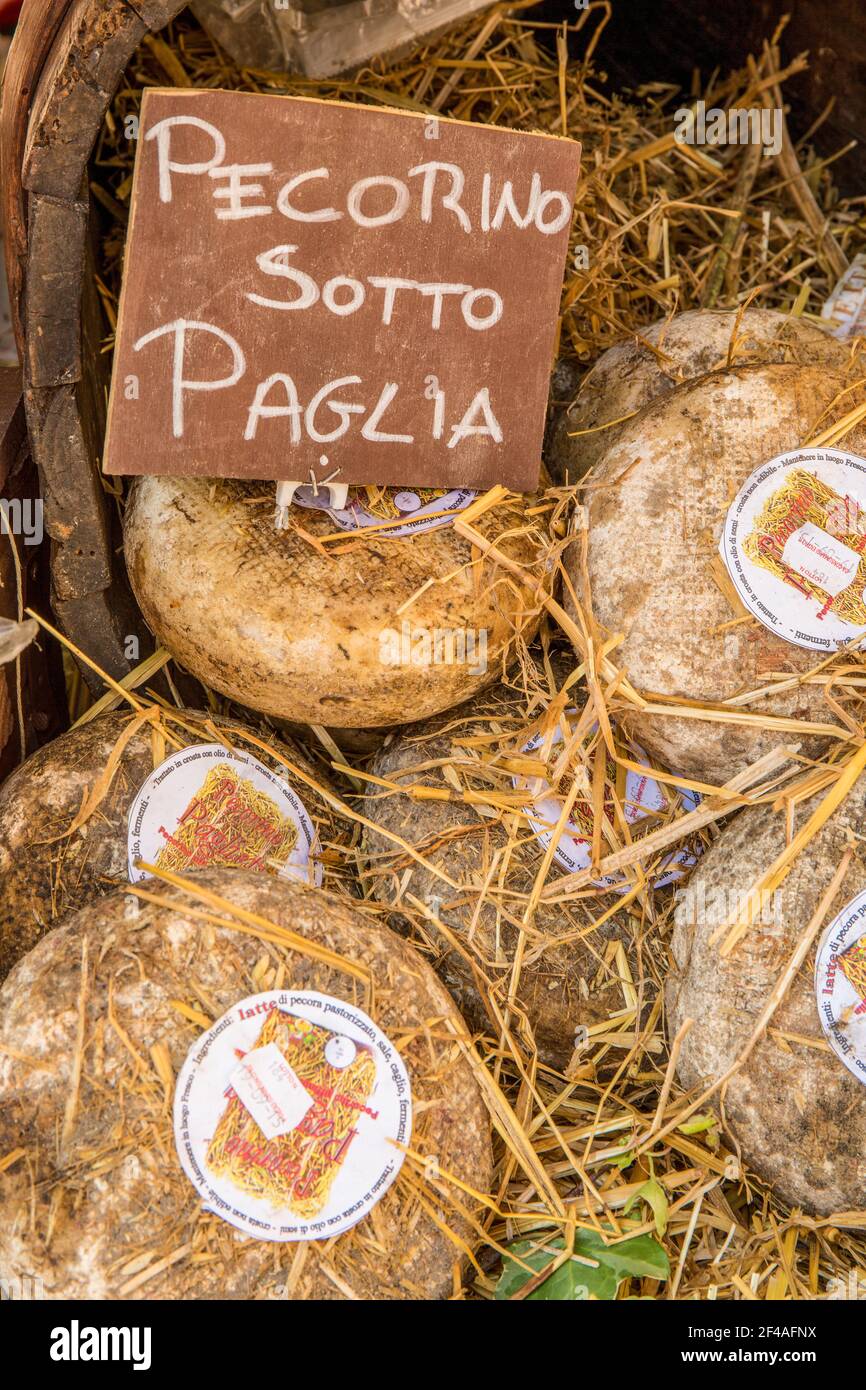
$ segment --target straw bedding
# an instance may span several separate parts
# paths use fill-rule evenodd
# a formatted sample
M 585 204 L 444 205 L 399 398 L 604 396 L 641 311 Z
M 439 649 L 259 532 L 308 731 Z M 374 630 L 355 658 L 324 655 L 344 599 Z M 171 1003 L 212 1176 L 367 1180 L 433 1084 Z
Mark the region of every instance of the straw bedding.
M 840 197 L 831 160 L 818 159 L 808 131 L 791 128 L 779 160 L 756 158 L 748 147 L 701 149 L 676 145 L 672 111 L 700 96 L 710 106 L 784 105 L 787 79 L 806 65 L 799 55 L 783 68 L 775 36 L 738 71 L 696 75 L 689 96 L 655 81 L 632 93 L 613 93 L 600 68 L 609 6 L 595 2 L 563 32 L 536 20 L 533 8 L 498 6 L 390 63 L 374 62 L 354 76 L 325 83 L 235 68 L 186 16 L 139 49 L 106 121 L 91 168 L 91 192 L 101 215 L 98 286 L 106 313 L 105 351 L 112 347 L 134 153 L 126 119 L 138 113 L 142 85 L 176 82 L 313 95 L 568 134 L 584 141 L 584 161 L 563 299 L 558 364 L 552 379 L 551 435 L 588 367 L 615 344 L 666 343 L 661 370 L 672 386 L 690 377 L 688 343 L 679 354 L 676 326 L 652 328 L 682 311 L 729 309 L 721 337 L 745 304 L 779 310 L 810 326 L 847 262 L 866 245 L 862 199 Z M 505 1244 L 530 1233 L 542 1239 L 590 1226 L 615 1242 L 637 1231 L 657 1232 L 671 1257 L 671 1281 L 630 1280 L 619 1293 L 693 1299 L 821 1299 L 866 1270 L 866 1214 L 861 1199 L 827 1217 L 806 1216 L 744 1166 L 704 1090 L 684 1091 L 676 1079 L 678 1046 L 667 1047 L 662 996 L 670 958 L 671 893 L 637 894 L 630 907 L 632 1008 L 591 1030 L 564 1077 L 530 1047 L 526 1030 L 487 1017 L 474 1070 L 495 1120 L 496 1202 L 479 1221 L 472 1272 L 453 1296 L 492 1298 Z M 710 842 L 729 816 L 757 800 L 789 831 L 791 861 L 804 854 L 843 791 L 863 772 L 861 696 L 866 677 L 859 653 L 798 666 L 790 648 L 756 664 L 757 685 L 721 708 L 707 705 L 698 743 L 717 744 L 720 724 L 737 731 L 732 748 L 740 767 L 770 749 L 695 813 L 654 830 L 638 844 L 602 845 L 588 874 L 546 874 L 528 921 L 540 910 L 592 912 L 586 886 L 602 871 L 638 872 L 696 832 Z M 659 729 L 655 749 L 668 746 L 679 708 L 674 695 L 641 695 L 641 654 L 597 620 L 580 509 L 598 495 L 592 475 L 583 485 L 549 489 L 542 503 L 552 542 L 552 569 L 570 555 L 563 610 L 518 565 L 498 568 L 532 605 L 545 606 L 544 642 L 559 625 L 575 648 L 566 703 L 586 706 L 607 740 L 610 720 L 633 714 Z M 755 634 L 728 600 L 694 624 L 711 668 L 722 624 L 744 641 L 748 663 Z M 795 713 L 821 696 L 824 744 L 797 718 L 770 729 L 764 687 L 778 710 L 789 697 Z M 413 908 L 405 892 L 399 900 L 399 922 L 436 959 L 440 953 L 427 910 Z M 335 772 L 345 790 L 365 788 L 366 765 L 329 744 Z M 538 729 L 563 683 L 555 680 L 540 696 L 529 688 L 519 719 Z M 856 448 L 859 409 L 843 397 L 830 413 L 840 420 L 833 442 Z M 0 1159 L 22 1195 L 27 1139 Z M 482 555 L 481 515 L 453 523 L 453 532 Z M 791 809 L 808 796 L 819 796 L 818 809 L 794 836 Z M 445 766 L 452 816 L 460 823 L 469 803 Z M 796 411 L 806 437 L 820 411 L 801 397 Z M 208 1255 L 234 1239 L 214 1221 L 208 1228 Z M 647 522 L 641 517 L 616 556 L 646 542 Z M 581 741 L 571 770 L 591 773 L 589 740 Z M 501 792 L 495 758 L 481 745 L 475 754 Z M 354 802 L 356 828 L 388 837 Z M 428 855 L 399 834 L 389 853 Z M 650 633 L 659 646 L 671 619 L 665 611 Z M 716 361 L 701 361 L 702 370 L 727 364 L 731 335 Z M 382 921 L 391 909 L 370 899 L 365 910 Z M 780 979 L 769 999 L 783 1002 L 791 982 Z M 737 938 L 748 940 L 761 924 L 745 920 Z M 715 757 L 723 781 L 734 769 Z M 822 761 L 797 761 L 807 749 Z
M 628 1013 L 633 981 L 627 959 L 634 927 L 615 895 L 590 886 L 585 897 L 564 907 L 541 905 L 525 920 L 533 889 L 542 867 L 543 852 L 524 812 L 531 798 L 513 787 L 509 766 L 546 772 L 542 758 L 522 758 L 521 703 L 518 693 L 500 685 L 483 698 L 390 740 L 371 765 L 372 782 L 363 807 L 368 820 L 410 844 L 425 857 L 419 866 L 400 847 L 371 829 L 364 837 L 365 881 L 377 900 L 397 906 L 419 902 L 426 911 L 423 929 L 439 974 L 474 1028 L 483 1031 L 510 1014 L 518 1046 L 564 1068 L 572 1059 L 577 1031 Z M 616 788 L 607 786 L 605 803 L 612 822 Z M 592 803 L 593 792 L 587 785 L 584 796 Z M 594 925 L 603 912 L 608 921 Z

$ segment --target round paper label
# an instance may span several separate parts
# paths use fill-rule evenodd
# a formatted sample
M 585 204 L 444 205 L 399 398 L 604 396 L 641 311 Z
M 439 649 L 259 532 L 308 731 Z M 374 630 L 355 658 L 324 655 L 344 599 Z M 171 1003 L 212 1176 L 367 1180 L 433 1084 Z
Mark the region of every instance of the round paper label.
M 249 868 L 318 885 L 322 882 L 322 865 L 311 857 L 318 845 L 315 829 L 303 804 L 287 782 L 250 755 L 217 744 L 193 745 L 173 754 L 154 771 L 139 790 L 128 816 L 128 869 L 131 883 L 149 877 L 140 862 L 180 874 L 207 867 Z
M 780 455 L 752 474 L 728 510 L 719 548 L 742 603 L 765 627 L 796 646 L 829 652 L 852 639 L 860 646 L 866 627 L 866 459 L 836 449 L 804 449 Z
M 270 991 L 251 996 L 238 1003 L 193 1044 L 177 1080 L 174 1110 L 175 1141 L 182 1167 L 210 1209 L 232 1225 L 263 1241 L 326 1240 L 351 1228 L 369 1212 L 396 1179 L 412 1132 L 412 1104 L 409 1076 L 398 1052 L 368 1015 L 352 1004 L 313 992 Z
M 833 1050 L 844 1064 L 861 1082 L 866 1083 L 866 891 L 859 894 L 828 926 L 819 945 L 816 961 L 816 990 L 818 1011 L 823 1031 Z
M 695 810 L 701 799 L 697 793 L 679 789 L 669 793 L 647 770 L 644 774 L 626 770 L 622 808 L 628 826 L 636 826 L 648 817 L 668 814 L 677 797 L 684 813 Z M 588 801 L 577 799 L 554 850 L 555 861 L 570 874 L 589 868 L 591 861 L 593 826 L 593 807 Z M 548 782 L 541 778 L 516 777 L 512 778 L 516 788 L 524 787 L 532 793 L 532 803 L 523 809 L 542 849 L 548 849 L 562 810 L 565 793 L 553 791 Z M 696 861 L 694 853 L 681 848 L 664 860 L 661 875 L 655 881 L 654 887 L 664 887 L 679 878 L 683 869 L 692 867 Z M 628 890 L 621 877 L 603 876 L 595 881 L 597 886 Z M 606 774 L 608 784 L 616 785 L 618 767 L 609 759 Z M 527 743 L 523 752 L 533 752 L 543 743 L 543 736 L 539 733 Z M 562 730 L 557 728 L 550 748 L 563 743 Z M 636 762 L 647 757 L 642 749 L 635 747 L 631 750 Z M 613 822 L 613 807 L 606 805 L 606 815 Z M 606 791 L 606 803 L 611 799 L 609 787 Z
M 327 488 L 314 493 L 313 488 L 304 486 L 296 491 L 293 501 L 303 507 L 328 511 L 338 529 L 350 531 L 376 527 L 386 536 L 403 538 L 444 525 L 453 515 L 466 509 L 477 496 L 477 492 L 464 489 L 455 490 L 382 488 L 378 489 L 351 489 L 347 508 L 340 510 L 329 507 Z

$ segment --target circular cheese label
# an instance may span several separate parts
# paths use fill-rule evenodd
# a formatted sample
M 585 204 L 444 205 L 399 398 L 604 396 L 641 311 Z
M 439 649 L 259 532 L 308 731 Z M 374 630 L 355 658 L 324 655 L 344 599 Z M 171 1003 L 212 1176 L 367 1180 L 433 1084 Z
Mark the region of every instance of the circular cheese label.
M 816 994 L 818 1011 L 823 1031 L 832 1049 L 844 1064 L 861 1082 L 866 1083 L 866 890 L 854 898 L 829 925 L 822 936 L 816 959 Z
M 314 490 L 306 486 L 297 489 L 293 501 L 303 507 L 327 511 L 339 529 L 351 531 L 377 527 L 384 536 L 403 538 L 444 525 L 454 515 L 466 509 L 477 496 L 477 491 L 462 489 L 453 490 L 390 488 L 352 488 L 346 509 L 336 509 L 329 506 L 327 489 Z
M 255 869 L 320 886 L 323 866 L 313 856 L 318 847 L 316 830 L 304 806 L 287 781 L 248 754 L 217 744 L 191 745 L 167 758 L 148 778 L 136 796 L 128 816 L 128 870 L 131 883 L 150 877 L 142 863 L 180 874 L 207 867 L 226 867 Z
M 651 775 L 648 767 L 644 773 L 626 769 L 620 799 L 624 817 L 629 827 L 638 827 L 642 821 L 647 821 L 645 832 L 656 827 L 660 817 L 669 818 L 678 806 L 683 814 L 695 810 L 702 800 L 698 794 L 684 789 L 669 791 Z M 594 812 L 589 801 L 578 798 L 574 803 L 569 818 L 556 843 L 553 859 L 567 872 L 576 873 L 591 865 Z M 556 792 L 545 779 L 514 776 L 513 782 L 516 788 L 527 788 L 533 800 L 523 809 L 542 849 L 549 848 L 567 792 L 564 778 Z M 653 886 L 665 887 L 679 878 L 683 870 L 694 866 L 699 848 L 696 841 L 695 849 L 679 849 L 664 860 Z M 614 811 L 611 799 L 611 788 L 617 785 L 618 767 L 608 758 L 606 773 L 605 816 L 614 824 Z M 595 882 L 597 887 L 609 887 L 625 892 L 629 887 L 621 876 L 602 876 Z M 534 752 L 542 743 L 545 737 L 538 733 L 525 746 L 523 752 Z M 563 742 L 562 730 L 557 726 L 551 745 L 551 750 Z M 631 750 L 635 761 L 645 761 L 647 754 L 635 745 Z
M 853 259 L 845 272 L 833 289 L 822 307 L 821 316 L 829 324 L 832 336 L 845 340 L 863 332 L 862 324 L 866 315 L 866 258 L 859 252 Z
M 768 629 L 796 646 L 830 652 L 846 641 L 862 645 L 866 625 L 866 459 L 832 448 L 808 448 L 776 456 L 751 476 L 735 498 L 727 514 L 719 548 L 737 592 L 745 607 Z
M 412 1106 L 409 1076 L 399 1053 L 373 1020 L 356 1006 L 320 993 L 280 991 L 258 993 L 239 1002 L 193 1043 L 176 1083 L 174 1111 L 175 1142 L 182 1167 L 210 1210 L 256 1239 L 276 1241 L 321 1240 L 341 1234 L 362 1220 L 397 1178 L 412 1131 Z

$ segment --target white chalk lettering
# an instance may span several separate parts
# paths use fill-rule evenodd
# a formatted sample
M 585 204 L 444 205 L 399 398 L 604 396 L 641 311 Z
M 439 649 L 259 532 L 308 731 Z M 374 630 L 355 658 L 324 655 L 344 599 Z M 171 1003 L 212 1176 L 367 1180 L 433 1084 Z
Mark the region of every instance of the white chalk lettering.
M 290 195 L 303 184 L 312 180 L 330 178 L 330 171 L 324 167 L 298 174 L 286 183 L 280 191 L 277 200 L 277 209 L 283 216 L 298 221 L 315 223 L 339 220 L 344 214 L 331 207 L 306 212 L 296 208 L 290 201 Z
M 212 180 L 226 179 L 228 184 L 225 188 L 213 187 L 213 198 L 217 200 L 226 199 L 228 206 L 216 208 L 216 217 L 221 220 L 238 220 L 270 214 L 272 210 L 269 205 L 259 203 L 252 206 L 246 205 L 243 200 L 247 198 L 264 198 L 264 189 L 261 183 L 244 182 L 245 179 L 268 174 L 274 169 L 271 163 L 241 165 L 222 165 L 208 170 L 209 176 Z
M 288 265 L 287 258 L 298 250 L 298 246 L 290 245 L 276 246 L 256 257 L 256 264 L 264 274 L 287 279 L 299 288 L 300 294 L 293 300 L 274 300 L 249 292 L 246 297 L 251 301 L 264 307 L 280 310 L 300 310 L 309 308 L 319 300 L 318 284 L 309 275 Z
M 398 221 L 405 215 L 410 203 L 410 194 L 407 185 L 400 180 L 390 176 L 379 175 L 367 177 L 356 182 L 350 190 L 347 201 L 347 209 L 351 218 L 362 227 L 377 227 L 391 224 Z M 361 203 L 367 191 L 375 187 L 391 188 L 395 195 L 392 207 L 383 213 L 372 215 L 363 214 Z
M 490 229 L 498 230 L 503 226 L 506 213 L 517 227 L 524 229 L 533 223 L 537 206 L 541 193 L 541 179 L 535 172 L 532 177 L 529 197 L 525 214 L 521 214 L 516 205 L 512 181 L 508 179 L 503 185 L 497 207 L 489 226 L 485 225 L 482 214 L 482 228 L 486 231 Z M 490 174 L 484 174 L 484 185 L 486 189 Z M 487 195 L 487 204 L 489 209 L 489 189 Z
M 503 437 L 501 427 L 493 412 L 489 397 L 489 391 L 486 387 L 477 392 L 460 422 L 453 426 L 452 434 L 447 446 L 450 450 L 464 439 L 471 436 L 486 435 L 492 438 L 496 444 L 501 443 Z M 473 424 L 472 419 L 480 411 L 483 417 L 484 424 Z
M 305 425 L 308 436 L 317 443 L 332 442 L 342 437 L 349 428 L 351 415 L 364 412 L 364 406 L 356 403 L 351 404 L 327 399 L 331 392 L 347 385 L 360 385 L 362 380 L 360 377 L 352 375 L 338 379 L 322 387 L 312 398 L 305 413 Z M 339 418 L 339 425 L 329 432 L 319 432 L 315 426 L 315 419 L 319 406 L 324 403 Z
M 380 432 L 378 426 L 382 417 L 398 392 L 398 383 L 388 382 L 384 387 L 377 403 L 361 431 L 362 437 L 373 442 L 382 442 L 413 443 L 415 437 L 411 435 Z
M 501 320 L 503 313 L 503 302 L 499 294 L 492 290 L 486 289 L 471 290 L 464 296 L 461 302 L 461 310 L 464 320 L 468 327 L 475 330 L 484 330 L 493 326 Z M 476 301 L 482 298 L 487 298 L 491 300 L 491 307 L 487 315 L 483 317 L 476 314 L 473 307 Z
M 418 288 L 415 281 L 394 277 L 387 277 L 371 276 L 368 281 L 373 286 L 384 290 L 382 321 L 383 325 L 389 325 L 392 320 L 393 311 L 396 294 L 399 289 L 411 290 Z
M 250 440 L 256 437 L 259 419 L 286 417 L 291 418 L 291 443 L 298 444 L 301 439 L 301 417 L 303 412 L 294 380 L 287 374 L 276 372 L 260 383 L 257 387 L 253 403 L 249 409 L 244 438 Z M 284 405 L 266 405 L 265 401 L 276 385 L 283 386 L 288 403 Z
M 394 405 L 401 389 L 398 383 L 389 380 L 380 388 L 374 404 L 370 408 L 360 400 L 345 400 L 337 397 L 337 393 L 350 386 L 365 389 L 363 378 L 355 375 L 342 377 L 325 383 L 304 407 L 294 378 L 285 372 L 275 372 L 259 383 L 247 412 L 244 440 L 256 440 L 260 421 L 284 419 L 289 421 L 288 442 L 293 446 L 301 443 L 304 436 L 317 443 L 331 443 L 347 434 L 353 416 L 367 416 L 360 429 L 361 437 L 367 441 L 385 444 L 413 444 L 417 437 L 409 432 L 382 428 L 385 417 Z M 489 390 L 485 387 L 474 395 L 462 418 L 452 424 L 448 447 L 453 448 L 472 436 L 486 436 L 496 443 L 502 443 L 502 431 L 491 404 Z M 446 428 L 446 393 L 439 388 L 437 377 L 425 378 L 424 397 L 433 403 L 430 436 L 437 440 L 443 438 Z M 337 418 L 333 428 L 326 429 L 320 416 L 324 408 Z
M 197 117 L 180 115 L 166 118 L 156 124 L 146 133 L 145 140 L 157 140 L 160 201 L 167 204 L 172 201 L 172 173 L 193 175 L 202 175 L 223 162 L 226 151 L 224 136 L 215 126 Z M 181 126 L 196 127 L 209 135 L 213 142 L 214 152 L 209 160 L 189 163 L 178 163 L 171 160 L 171 141 L 172 131 Z
M 322 303 L 334 314 L 338 316 L 344 316 L 354 313 L 365 302 L 366 292 L 363 285 L 356 279 L 344 276 L 335 276 L 328 280 L 322 288 Z M 351 297 L 347 301 L 339 302 L 336 297 L 337 289 L 348 289 Z
M 423 176 L 421 199 L 421 220 L 426 223 L 432 222 L 434 192 L 437 174 L 441 173 L 448 174 L 451 179 L 451 189 L 440 198 L 442 207 L 454 212 L 462 229 L 467 233 L 472 233 L 472 223 L 459 201 L 465 185 L 465 174 L 459 166 L 447 162 L 431 161 L 409 170 L 409 177 Z
M 133 345 L 133 350 L 137 352 L 148 344 L 168 335 L 174 335 L 174 347 L 172 371 L 172 429 L 174 438 L 182 438 L 184 431 L 184 393 L 189 392 L 210 392 L 234 386 L 243 375 L 246 369 L 245 357 L 240 346 L 233 337 L 215 325 L 202 322 L 179 319 L 162 326 L 140 337 Z M 202 332 L 216 337 L 229 347 L 233 357 L 233 369 L 227 377 L 213 380 L 198 380 L 183 377 L 187 338 L 190 332 Z
M 557 190 L 549 190 L 542 195 L 537 204 L 534 217 L 534 225 L 543 235 L 552 235 L 558 232 L 570 221 L 572 213 L 572 206 L 565 194 Z M 549 222 L 545 222 L 544 217 L 545 210 L 550 205 L 558 205 L 560 211 Z
M 441 315 L 444 296 L 449 295 L 464 295 L 471 291 L 472 287 L 464 284 L 432 284 L 420 285 L 415 286 L 423 296 L 429 296 L 433 298 L 433 307 L 431 317 L 431 327 L 437 331 L 441 325 Z

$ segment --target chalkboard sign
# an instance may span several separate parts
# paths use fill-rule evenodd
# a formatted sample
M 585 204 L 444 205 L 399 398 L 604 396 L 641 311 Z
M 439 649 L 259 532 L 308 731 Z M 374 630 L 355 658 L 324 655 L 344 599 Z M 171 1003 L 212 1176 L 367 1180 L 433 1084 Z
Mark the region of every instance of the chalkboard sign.
M 115 354 L 104 467 L 108 473 L 185 475 L 439 487 L 505 485 L 524 492 L 536 486 L 561 285 L 581 148 L 570 140 L 341 103 L 235 92 L 149 89 L 144 96 Z

